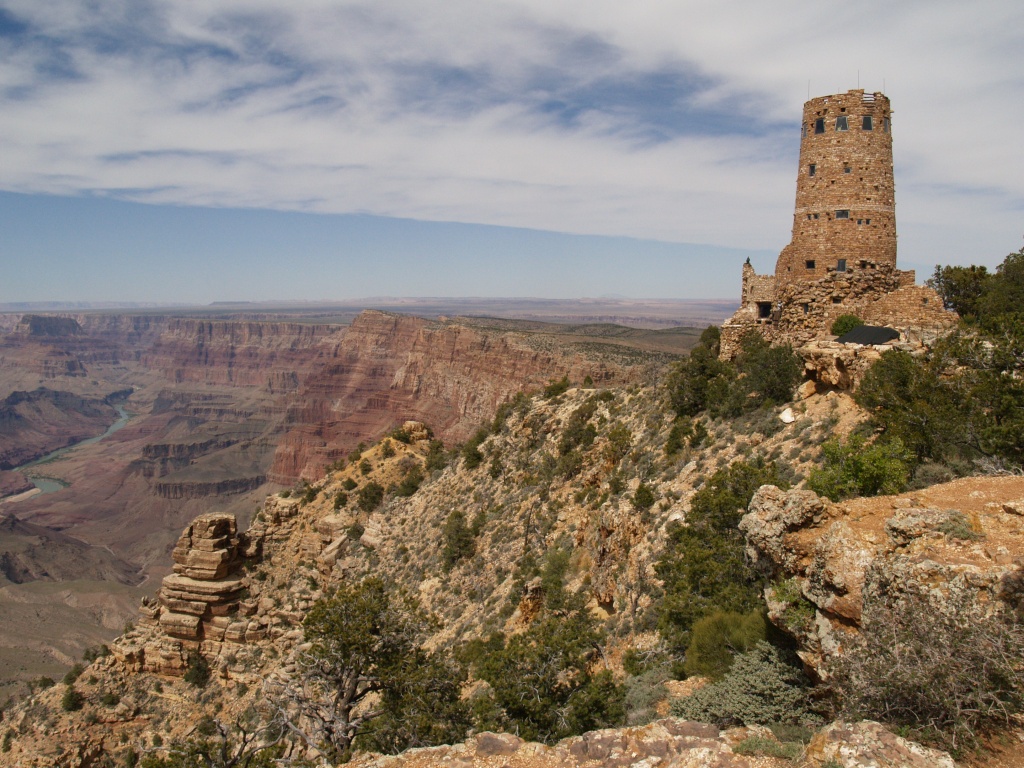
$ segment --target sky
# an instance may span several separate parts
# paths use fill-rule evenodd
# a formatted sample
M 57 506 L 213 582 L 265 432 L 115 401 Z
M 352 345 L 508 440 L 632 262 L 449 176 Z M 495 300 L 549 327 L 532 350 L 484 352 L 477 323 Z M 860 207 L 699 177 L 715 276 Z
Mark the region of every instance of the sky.
M 207 0 L 0 0 L 0 301 L 129 301 L 182 302 L 349 299 L 365 296 L 465 296 L 737 298 L 743 259 L 768 272 L 791 231 L 802 101 L 859 87 L 892 98 L 900 265 L 927 277 L 936 263 L 997 265 L 1024 236 L 1024 4 L 1016 0 L 911 0 L 849 3 L 784 0 L 473 0 Z

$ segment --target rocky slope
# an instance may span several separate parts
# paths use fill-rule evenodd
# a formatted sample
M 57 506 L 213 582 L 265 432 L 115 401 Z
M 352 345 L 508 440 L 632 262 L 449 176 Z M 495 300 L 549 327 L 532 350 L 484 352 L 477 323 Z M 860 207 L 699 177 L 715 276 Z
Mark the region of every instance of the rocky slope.
M 272 698 L 273 685 L 290 680 L 305 646 L 300 620 L 331 584 L 376 573 L 407 588 L 439 621 L 431 645 L 446 646 L 499 629 L 514 633 L 530 625 L 541 594 L 529 566 L 555 551 L 567 552 L 566 589 L 582 590 L 609 633 L 602 663 L 623 679 L 622 652 L 654 646 L 649 609 L 658 584 L 653 565 L 664 547 L 667 524 L 685 520 L 693 493 L 714 469 L 751 454 L 787 460 L 797 475 L 817 456 L 819 441 L 860 418 L 843 395 L 812 395 L 794 407 L 798 417 L 785 425 L 774 411 L 743 425 L 709 421 L 707 446 L 666 457 L 663 448 L 670 426 L 658 389 L 638 386 L 629 389 L 571 389 L 560 396 L 523 398 L 503 413 L 479 448 L 479 462 L 457 457 L 430 473 L 409 497 L 396 490 L 413 469 L 424 465 L 431 446 L 420 426 L 408 425 L 405 442 L 389 438 L 327 473 L 315 486 L 271 496 L 243 536 L 223 514 L 201 518 L 184 530 L 173 554 L 175 573 L 167 577 L 156 600 L 145 603 L 136 627 L 111 645 L 112 655 L 95 661 L 76 685 L 86 703 L 80 713 L 59 710 L 63 687 L 39 693 L 6 716 L 13 735 L 10 752 L 0 754 L 0 764 L 84 766 L 101 758 L 186 737 L 204 713 L 225 723 Z M 971 584 L 991 584 L 1024 553 L 1008 503 L 1021 496 L 1020 478 L 973 479 L 969 489 L 953 483 L 895 499 L 874 500 L 880 518 L 856 501 L 842 506 L 823 503 L 811 494 L 761 488 L 746 522 L 752 549 L 795 578 L 808 578 L 805 593 L 819 599 L 822 617 L 851 615 L 866 550 L 954 583 L 969 571 Z M 524 743 L 512 736 L 482 734 L 461 745 L 414 751 L 398 757 L 356 756 L 359 765 L 592 765 L 765 766 L 786 764 L 765 755 L 767 734 L 758 731 L 734 732 L 670 719 L 581 737 L 549 746 Z M 820 732 L 804 750 L 810 766 L 953 765 L 947 756 L 904 741 L 875 724 L 836 724 Z M 934 539 L 925 509 L 950 505 L 955 498 L 965 516 L 987 514 L 981 523 L 991 551 Z M 473 528 L 473 554 L 446 566 L 442 545 L 445 524 L 457 509 Z M 196 649 L 207 659 L 214 676 L 205 690 L 197 690 L 180 679 Z M 373 482 L 390 489 L 379 507 L 360 509 L 358 490 Z M 641 482 L 651 489 L 657 502 L 647 510 L 632 502 Z M 827 554 L 843 533 L 851 560 Z M 806 636 L 802 647 L 809 660 L 818 650 Z M 810 574 L 821 562 L 837 565 Z
M 304 473 L 312 479 L 362 441 L 372 441 L 406 418 L 419 417 L 448 439 L 462 439 L 506 397 L 564 374 L 625 379 L 662 354 L 595 342 L 582 347 L 557 340 L 549 329 L 515 333 L 507 327 L 478 327 L 459 321 L 436 322 L 371 312 L 358 317 L 352 330 L 338 324 L 246 318 L 177 318 L 161 315 L 116 315 L 85 313 L 54 318 L 12 317 L 9 332 L 0 339 L 0 394 L 46 387 L 65 397 L 100 402 L 113 392 L 131 390 L 126 406 L 132 417 L 127 426 L 99 442 L 78 447 L 47 464 L 46 474 L 68 485 L 57 492 L 9 498 L 4 512 L 112 550 L 148 575 L 151 590 L 167 572 L 168 555 L 183 526 L 195 516 L 214 510 L 235 514 L 244 527 L 264 497 Z M 51 429 L 68 439 L 101 433 L 114 416 L 86 435 L 74 432 L 74 414 L 57 414 Z M 61 375 L 33 368 L 34 362 L 52 357 L 76 362 Z M 17 475 L 1 480 L 12 496 L 26 485 Z M 29 634 L 57 636 L 62 630 L 41 625 Z

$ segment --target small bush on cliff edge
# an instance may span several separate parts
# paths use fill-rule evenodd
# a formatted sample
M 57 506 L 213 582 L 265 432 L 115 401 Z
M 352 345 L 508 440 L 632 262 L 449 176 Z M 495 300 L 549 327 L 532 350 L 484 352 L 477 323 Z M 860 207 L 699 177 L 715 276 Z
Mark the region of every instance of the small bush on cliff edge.
M 906 594 L 896 598 L 871 598 L 872 592 L 891 593 L 889 589 L 868 591 L 860 636 L 836 662 L 832 674 L 841 709 L 848 717 L 875 719 L 911 730 L 915 738 L 958 752 L 978 746 L 979 736 L 1010 726 L 1013 715 L 1024 711 L 1024 673 L 1019 662 L 1024 656 L 1024 626 L 1015 615 L 990 615 L 968 596 L 951 595 L 941 610 L 922 596 Z
M 811 708 L 808 694 L 809 682 L 801 670 L 784 657 L 783 652 L 766 642 L 760 642 L 752 650 L 737 657 L 731 668 L 721 680 L 701 688 L 690 696 L 678 699 L 671 705 L 671 713 L 675 716 L 725 727 L 737 725 L 810 725 L 819 721 Z
M 812 470 L 808 476 L 807 487 L 820 495 L 826 496 L 834 501 L 857 496 L 872 496 L 882 494 L 896 494 L 904 491 L 909 478 L 913 454 L 905 448 L 901 440 L 895 437 L 879 440 L 869 445 L 860 435 L 851 435 L 845 443 L 835 438 L 822 445 L 823 466 Z

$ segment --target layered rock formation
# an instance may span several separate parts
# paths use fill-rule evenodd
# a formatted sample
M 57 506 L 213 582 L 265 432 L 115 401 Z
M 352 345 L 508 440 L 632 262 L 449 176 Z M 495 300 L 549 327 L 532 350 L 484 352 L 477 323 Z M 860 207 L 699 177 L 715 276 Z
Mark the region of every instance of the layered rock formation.
M 241 544 L 234 516 L 213 513 L 201 516 L 185 529 L 172 552 L 173 573 L 164 578 L 155 604 L 144 606 L 142 616 L 149 621 L 155 622 L 171 637 L 198 642 L 206 639 L 223 640 L 232 616 L 238 613 L 243 583 L 237 572 L 241 564 Z
M 149 368 L 161 371 L 167 379 L 177 384 L 188 382 L 264 389 L 269 395 L 295 391 L 303 377 L 323 360 L 334 355 L 345 330 L 343 326 L 289 322 L 263 322 L 220 320 L 172 319 L 143 358 L 143 363 Z
M 926 597 L 937 611 L 948 611 L 947 605 L 964 596 L 992 610 L 1019 599 L 1018 584 L 1024 557 L 1024 477 L 983 477 L 965 478 L 901 496 L 856 499 L 835 504 L 808 491 L 782 491 L 770 485 L 758 489 L 740 526 L 747 537 L 747 557 L 786 586 L 767 590 L 770 620 L 797 637 L 805 664 L 824 677 L 828 659 L 842 652 L 843 645 L 860 626 L 865 600 L 911 594 Z M 814 617 L 805 616 L 801 606 L 808 606 Z
M 359 441 L 377 437 L 406 418 L 424 421 L 445 441 L 463 441 L 480 423 L 490 418 L 497 406 L 520 390 L 538 388 L 565 375 L 577 382 L 588 376 L 598 385 L 625 381 L 631 376 L 628 367 L 608 360 L 606 355 L 530 345 L 525 335 L 491 332 L 450 322 L 433 322 L 419 318 L 367 311 L 354 320 L 333 358 L 306 378 L 288 415 L 290 428 L 278 446 L 271 477 L 284 482 L 303 476 L 316 478 L 327 464 L 348 453 Z

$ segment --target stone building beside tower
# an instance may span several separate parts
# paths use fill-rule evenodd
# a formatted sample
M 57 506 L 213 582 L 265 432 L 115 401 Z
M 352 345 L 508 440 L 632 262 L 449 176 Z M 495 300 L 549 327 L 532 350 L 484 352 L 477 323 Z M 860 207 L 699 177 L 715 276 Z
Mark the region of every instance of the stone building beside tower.
M 733 358 L 741 338 L 753 329 L 771 341 L 799 346 L 828 336 L 831 323 L 842 314 L 854 314 L 869 324 L 893 327 L 904 335 L 940 330 L 955 322 L 955 316 L 943 309 L 941 300 L 932 289 L 915 285 L 915 272 L 896 269 L 897 243 L 892 145 L 892 114 L 889 98 L 878 92 L 870 94 L 858 89 L 842 94 L 814 98 L 804 103 L 797 184 L 791 242 L 780 253 L 773 275 L 757 275 L 749 262 L 743 266 L 741 307 L 722 327 L 722 357 Z

